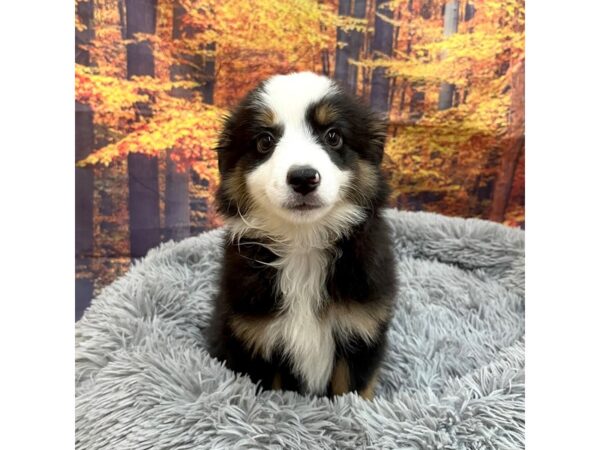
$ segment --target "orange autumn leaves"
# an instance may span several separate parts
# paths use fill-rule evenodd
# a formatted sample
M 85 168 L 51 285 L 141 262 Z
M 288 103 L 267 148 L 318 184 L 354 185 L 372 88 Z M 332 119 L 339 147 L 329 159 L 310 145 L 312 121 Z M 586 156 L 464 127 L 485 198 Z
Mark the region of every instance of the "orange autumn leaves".
M 76 66 L 76 99 L 91 106 L 102 145 L 80 164 L 112 164 L 133 151 L 153 155 L 167 153 L 180 167 L 192 166 L 213 185 L 216 180 L 216 159 L 214 143 L 223 116 L 247 91 L 272 74 L 300 70 L 322 72 L 324 55 L 329 61 L 331 76 L 335 62 L 337 26 L 366 33 L 359 60 L 350 62 L 358 67 L 358 94 L 368 100 L 370 91 L 370 75 L 375 66 L 384 66 L 391 81 L 390 134 L 386 148 L 385 168 L 390 178 L 394 201 L 410 194 L 440 192 L 444 198 L 436 207 L 439 212 L 474 216 L 481 213 L 462 207 L 478 188 L 493 180 L 502 141 L 507 131 L 512 92 L 510 84 L 513 69 L 524 59 L 524 0 L 471 0 L 472 17 L 466 18 L 466 2 L 460 1 L 460 18 L 457 33 L 449 37 L 443 34 L 443 0 L 393 0 L 384 6 L 394 11 L 391 21 L 395 26 L 394 49 L 392 57 L 374 58 L 369 46 L 374 30 L 374 1 L 367 1 L 367 20 L 338 16 L 336 0 L 298 0 L 293 2 L 269 0 L 183 0 L 183 32 L 177 40 L 173 36 L 173 0 L 158 0 L 156 34 L 135 36 L 135 40 L 147 40 L 151 43 L 155 64 L 155 76 L 126 79 L 125 40 L 120 0 L 95 0 L 94 37 L 90 46 L 92 67 Z M 196 79 L 171 79 L 173 65 L 208 59 L 215 61 L 214 104 L 205 104 L 197 90 L 203 81 Z M 440 83 L 452 83 L 456 88 L 453 108 L 438 111 Z M 174 88 L 183 88 L 195 93 L 186 99 L 172 95 Z M 152 116 L 140 117 L 136 110 L 139 104 L 149 105 Z M 420 114 L 416 115 L 410 100 L 421 93 Z
M 392 99 L 390 118 L 396 129 L 386 145 L 386 163 L 395 195 L 402 199 L 405 195 L 414 196 L 421 192 L 430 197 L 437 192 L 444 200 L 424 206 L 446 213 L 462 215 L 485 215 L 487 199 L 474 200 L 477 191 L 494 180 L 498 160 L 502 153 L 507 132 L 511 101 L 515 94 L 511 84 L 514 72 L 524 59 L 524 0 L 468 1 L 472 17 L 466 17 L 466 2 L 459 2 L 458 32 L 450 36 L 444 36 L 442 8 L 446 2 L 434 1 L 397 2 L 396 16 L 399 28 L 394 57 L 376 63 L 386 66 L 388 74 L 396 84 L 397 95 Z M 456 87 L 452 108 L 440 111 L 438 102 L 441 83 L 451 83 Z M 413 107 L 402 107 L 403 99 L 407 104 L 416 91 L 422 93 L 421 113 L 415 120 Z M 371 69 L 375 61 L 367 59 L 359 64 Z M 428 6 L 432 17 L 424 19 L 423 6 Z M 481 203 L 476 209 L 469 205 L 475 202 Z
M 126 80 L 93 74 L 92 70 L 78 65 L 76 70 L 77 84 L 77 99 L 92 106 L 97 124 L 122 132 L 124 136 L 93 153 L 79 164 L 83 165 L 100 163 L 105 165 L 132 152 L 154 155 L 172 148 L 171 157 L 177 163 L 188 165 L 197 159 L 206 160 L 215 159 L 212 151 L 224 111 L 212 105 L 204 104 L 199 97 L 192 100 L 173 97 L 168 93 L 175 87 L 185 85 L 190 83 L 181 83 L 161 82 L 151 77 L 139 77 L 132 80 Z M 135 114 L 137 103 L 152 104 L 152 116 L 146 119 Z
M 242 94 L 273 73 L 294 70 L 315 70 L 314 57 L 327 45 L 333 48 L 337 16 L 332 5 L 309 1 L 277 2 L 262 0 L 247 2 L 204 0 L 179 2 L 185 8 L 180 39 L 173 39 L 173 1 L 159 0 L 156 34 L 150 35 L 137 34 L 134 40 L 124 40 L 122 32 L 122 16 L 119 12 L 120 1 L 114 0 L 95 1 L 95 38 L 90 47 L 94 67 L 76 66 L 76 99 L 93 107 L 95 124 L 109 142 L 81 161 L 78 165 L 99 164 L 107 165 L 133 152 L 156 155 L 169 151 L 169 157 L 182 167 L 190 165 L 215 182 L 216 158 L 213 150 L 220 125 L 228 107 L 238 101 Z M 216 58 L 216 74 L 215 105 L 205 103 L 196 91 L 201 83 L 192 79 L 172 81 L 170 67 L 182 63 L 188 64 L 198 58 Z M 125 46 L 135 40 L 151 42 L 155 64 L 155 77 L 136 77 L 129 80 L 125 77 Z M 137 111 L 139 104 L 148 105 L 152 114 L 142 118 Z M 182 98 L 172 95 L 175 88 L 195 93 Z M 325 22 L 330 25 L 328 35 L 319 28 Z M 216 43 L 216 50 L 207 50 L 210 43 Z

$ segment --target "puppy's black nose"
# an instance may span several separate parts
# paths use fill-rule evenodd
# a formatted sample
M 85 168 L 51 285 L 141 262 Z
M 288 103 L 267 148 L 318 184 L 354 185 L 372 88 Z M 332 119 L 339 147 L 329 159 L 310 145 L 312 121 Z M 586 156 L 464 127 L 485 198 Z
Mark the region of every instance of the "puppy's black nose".
M 318 171 L 308 166 L 294 166 L 289 171 L 287 175 L 287 182 L 295 192 L 305 195 L 315 190 L 320 183 L 320 175 Z

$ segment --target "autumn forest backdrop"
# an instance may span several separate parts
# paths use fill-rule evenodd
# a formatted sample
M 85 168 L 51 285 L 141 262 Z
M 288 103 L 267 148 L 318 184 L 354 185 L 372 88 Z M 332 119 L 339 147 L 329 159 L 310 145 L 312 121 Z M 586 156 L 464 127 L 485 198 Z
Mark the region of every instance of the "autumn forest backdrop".
M 165 240 L 179 240 L 219 225 L 213 198 L 218 179 L 214 140 L 224 113 L 261 80 L 275 73 L 309 70 L 333 77 L 390 119 L 384 168 L 392 189 L 390 205 L 407 210 L 428 210 L 450 215 L 485 218 L 524 228 L 524 0 L 393 0 L 287 0 L 76 0 L 76 8 L 76 318 L 100 289 L 128 268 L 130 262 Z

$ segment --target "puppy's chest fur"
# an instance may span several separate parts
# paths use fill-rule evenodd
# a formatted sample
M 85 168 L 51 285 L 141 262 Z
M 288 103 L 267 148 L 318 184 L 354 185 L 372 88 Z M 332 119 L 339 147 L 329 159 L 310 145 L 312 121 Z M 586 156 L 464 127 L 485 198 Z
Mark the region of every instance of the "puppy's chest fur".
M 381 307 L 375 308 L 356 302 L 335 302 L 330 298 L 326 288 L 327 280 L 337 256 L 334 251 L 315 248 L 295 247 L 282 254 L 272 265 L 277 271 L 275 286 L 278 300 L 276 313 L 272 317 L 252 321 L 238 320 L 233 329 L 252 349 L 266 359 L 270 359 L 275 351 L 281 352 L 288 360 L 293 371 L 303 382 L 307 391 L 314 393 L 323 393 L 327 388 L 334 364 L 337 344 L 346 342 L 351 338 L 359 337 L 368 342 L 376 338 L 381 322 L 386 320 L 388 311 Z
M 281 307 L 279 315 L 268 327 L 267 332 L 272 334 L 274 344 L 281 340 L 284 353 L 289 357 L 293 370 L 304 379 L 307 389 L 312 392 L 321 392 L 325 389 L 332 369 L 335 350 L 335 343 L 333 333 L 333 323 L 324 310 L 328 301 L 325 289 L 325 282 L 331 258 L 325 251 L 317 249 L 296 249 L 279 259 L 277 284 L 281 297 Z

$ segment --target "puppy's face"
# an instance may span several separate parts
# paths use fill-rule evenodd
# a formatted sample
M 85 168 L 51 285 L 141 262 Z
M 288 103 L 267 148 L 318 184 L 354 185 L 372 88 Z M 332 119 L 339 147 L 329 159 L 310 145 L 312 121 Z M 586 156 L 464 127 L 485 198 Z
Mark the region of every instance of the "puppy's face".
M 329 79 L 309 72 L 271 77 L 247 96 L 227 120 L 218 145 L 219 163 L 222 180 L 219 195 L 220 210 L 230 216 L 250 214 L 273 214 L 283 221 L 294 223 L 312 223 L 324 218 L 338 208 L 350 205 L 359 209 L 379 202 L 386 196 L 379 170 L 383 149 L 385 128 L 382 123 L 354 98 L 344 93 Z

